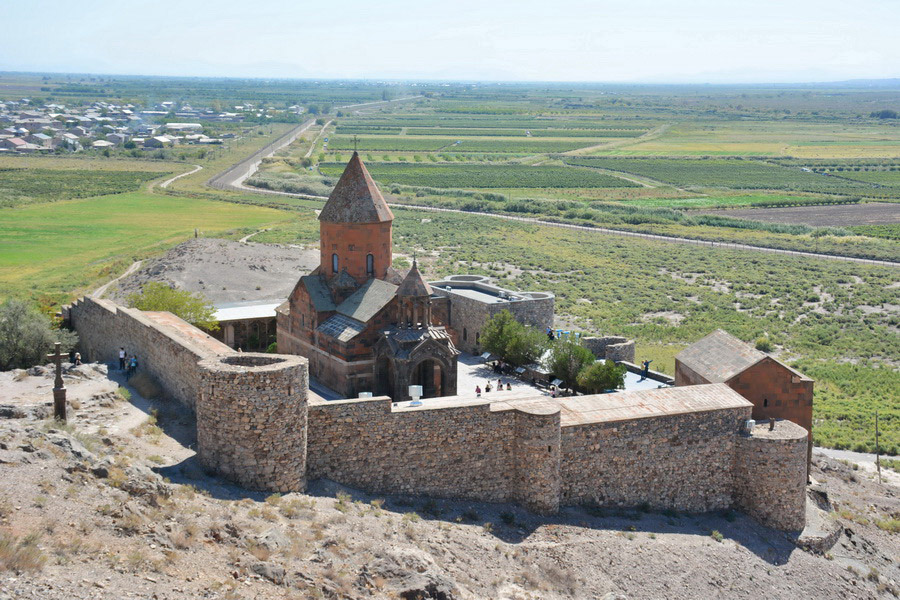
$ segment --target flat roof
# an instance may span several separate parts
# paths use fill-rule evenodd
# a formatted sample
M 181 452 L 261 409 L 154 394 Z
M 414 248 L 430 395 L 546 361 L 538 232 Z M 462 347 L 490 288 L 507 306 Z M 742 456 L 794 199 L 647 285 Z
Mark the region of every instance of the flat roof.
M 502 298 L 497 294 L 470 287 L 441 286 L 442 288 L 451 287 L 446 291 L 451 291 L 455 294 L 477 300 L 486 303 L 502 303 L 509 302 L 510 298 Z
M 283 302 L 264 301 L 260 302 L 249 301 L 247 302 L 226 303 L 217 305 L 214 315 L 215 319 L 221 322 L 261 318 L 274 318 L 276 315 L 275 309 Z

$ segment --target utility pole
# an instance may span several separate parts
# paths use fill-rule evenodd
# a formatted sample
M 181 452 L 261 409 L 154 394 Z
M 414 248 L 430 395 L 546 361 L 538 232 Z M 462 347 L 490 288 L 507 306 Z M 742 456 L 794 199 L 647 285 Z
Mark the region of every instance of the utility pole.
M 878 474 L 879 483 L 882 483 L 882 480 L 880 464 L 880 456 L 879 435 L 879 431 L 878 412 L 876 409 L 875 414 L 875 432 L 876 454 L 876 466 Z

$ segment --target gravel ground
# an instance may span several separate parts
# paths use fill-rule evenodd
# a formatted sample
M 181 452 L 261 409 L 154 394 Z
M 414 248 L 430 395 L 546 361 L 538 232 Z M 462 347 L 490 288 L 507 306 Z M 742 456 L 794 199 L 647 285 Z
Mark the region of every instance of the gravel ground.
M 900 512 L 900 489 L 874 483 L 867 473 L 826 457 L 817 457 L 812 476 L 824 487 L 844 532 L 825 556 L 798 549 L 784 534 L 762 527 L 740 513 L 686 514 L 565 508 L 557 517 L 541 518 L 509 505 L 460 502 L 398 496 L 376 498 L 323 481 L 313 482 L 307 493 L 272 497 L 236 488 L 205 474 L 194 461 L 192 415 L 164 399 L 144 399 L 137 390 L 153 396 L 150 382 L 134 379 L 129 402 L 113 391 L 122 381 L 119 373 L 86 364 L 81 375 L 70 374 L 71 427 L 64 428 L 30 416 L 0 419 L 0 600 L 24 600 L 156 598 L 284 599 L 289 598 L 615 599 L 774 598 L 889 598 L 898 593 L 900 537 L 874 525 Z M 48 404 L 50 371 L 35 370 L 31 376 L 19 370 L 2 376 L 16 379 L 19 406 Z
M 148 261 L 135 273 L 122 279 L 109 293 L 109 297 L 121 302 L 129 294 L 140 290 L 141 286 L 148 281 L 159 281 L 193 292 L 201 292 L 215 304 L 244 301 L 265 300 L 285 300 L 301 275 L 305 275 L 319 264 L 319 250 L 314 248 L 253 243 L 243 243 L 217 239 L 197 238 L 180 244 L 159 258 Z

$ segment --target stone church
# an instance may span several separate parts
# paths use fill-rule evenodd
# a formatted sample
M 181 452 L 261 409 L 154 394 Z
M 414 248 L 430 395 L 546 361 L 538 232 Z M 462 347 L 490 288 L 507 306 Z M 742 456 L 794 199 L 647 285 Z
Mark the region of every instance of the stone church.
M 442 317 L 450 311 L 433 311 L 433 290 L 423 278 L 415 261 L 405 276 L 392 268 L 392 213 L 357 153 L 354 153 L 320 214 L 320 265 L 308 275 L 301 277 L 287 300 L 277 308 L 277 345 L 280 353 L 303 355 L 309 359 L 309 374 L 348 399 L 367 392 L 390 396 L 396 400 L 408 399 L 408 385 L 422 385 L 425 397 L 456 395 L 457 360 L 459 353 Z

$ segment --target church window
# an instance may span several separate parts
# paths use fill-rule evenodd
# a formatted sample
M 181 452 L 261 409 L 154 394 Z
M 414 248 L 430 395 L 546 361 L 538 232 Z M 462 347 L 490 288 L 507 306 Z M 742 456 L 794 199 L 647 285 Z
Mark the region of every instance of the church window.
M 463 340 L 466 341 L 467 339 L 467 329 L 465 328 L 463 328 Z
M 374 276 L 374 258 L 373 254 L 369 253 L 366 258 L 366 272 L 368 276 Z
M 480 332 L 476 332 L 476 339 L 475 341 L 476 345 L 480 343 Z
M 339 254 L 335 253 L 332 256 L 332 269 L 333 273 L 337 273 L 339 269 L 339 262 L 338 255 Z
M 764 407 L 768 407 L 768 400 L 766 397 L 764 400 Z

